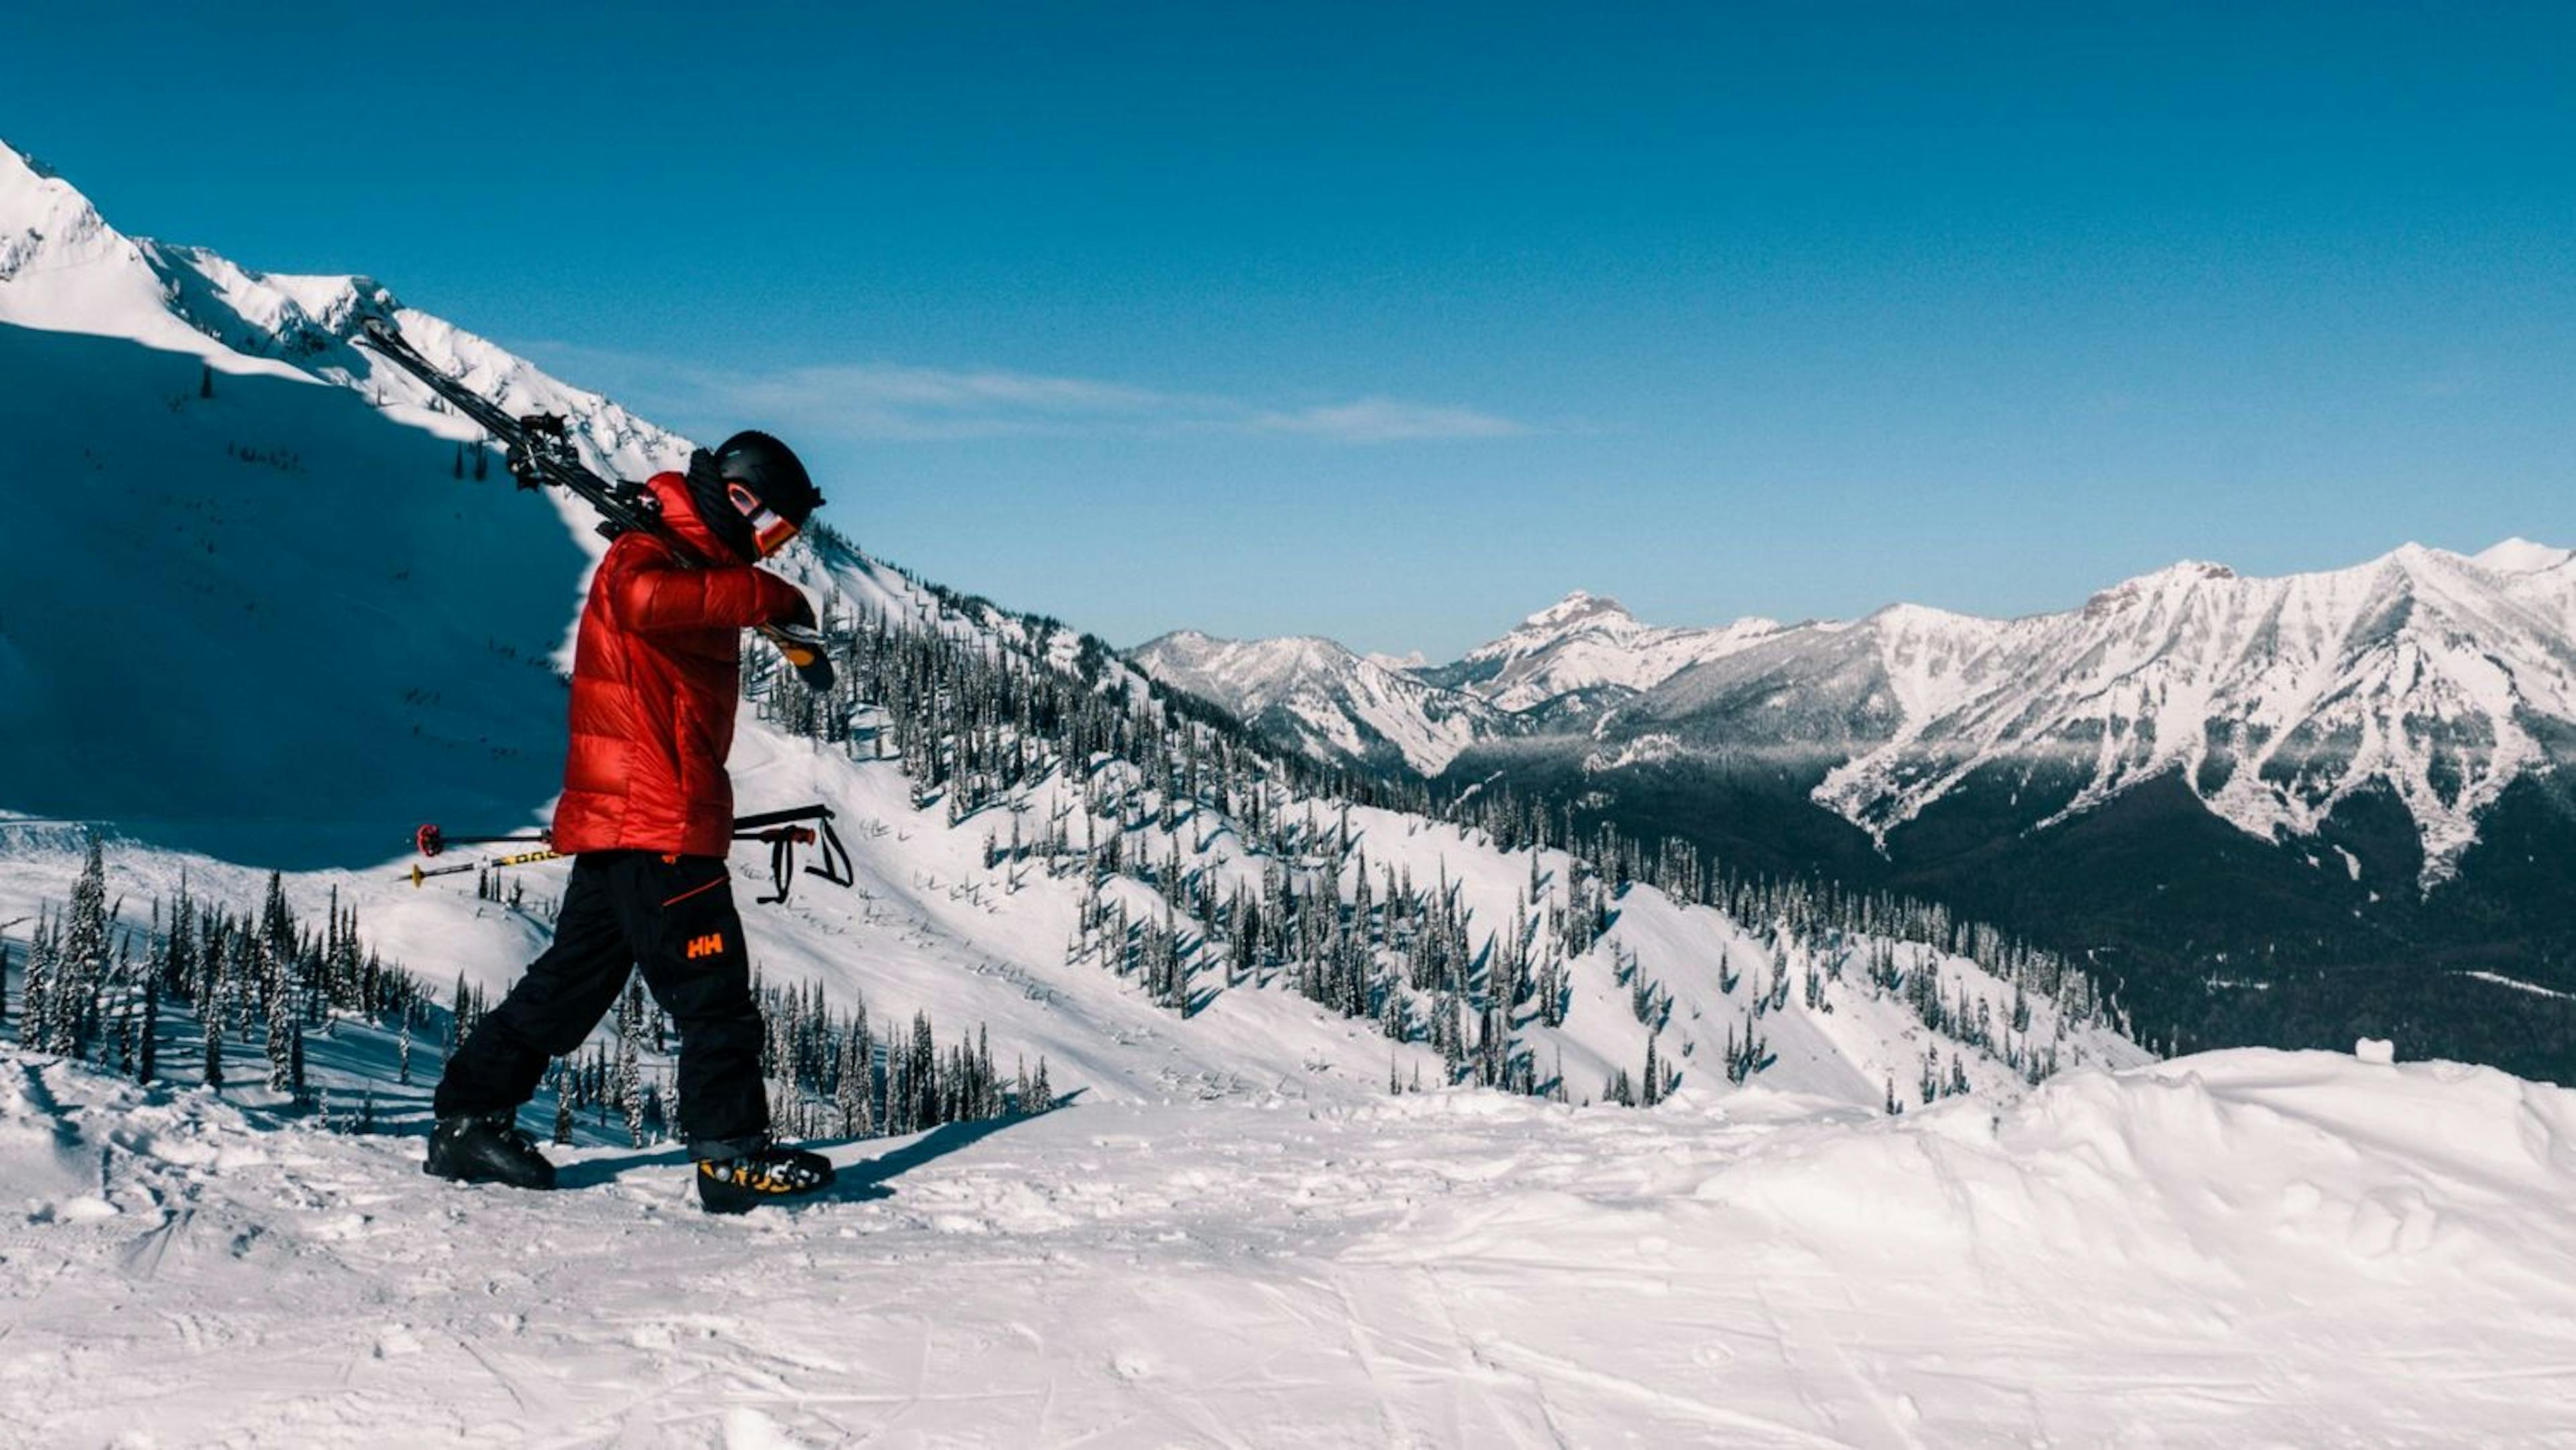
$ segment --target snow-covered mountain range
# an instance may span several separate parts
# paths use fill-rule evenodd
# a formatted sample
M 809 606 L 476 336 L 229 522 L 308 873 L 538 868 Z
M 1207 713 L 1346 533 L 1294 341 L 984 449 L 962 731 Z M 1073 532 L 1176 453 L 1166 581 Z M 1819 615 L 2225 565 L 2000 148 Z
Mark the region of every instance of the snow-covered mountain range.
M 1130 659 L 1160 682 L 1220 705 L 1269 736 L 1323 763 L 1436 777 L 1478 743 L 1582 730 L 1603 712 L 1697 663 L 1717 659 L 1780 631 L 1772 621 L 1750 619 L 1713 629 L 1655 627 L 1637 622 L 1617 601 L 1579 591 L 1455 662 L 1434 667 L 1419 656 L 1358 655 L 1328 638 L 1298 636 L 1238 641 L 1178 630 L 1129 650 Z
M 1360 684 L 1340 651 L 1320 641 L 1229 644 L 1226 658 L 1261 660 L 1260 671 L 1189 669 L 1151 645 L 1134 657 L 1157 677 L 1265 721 L 1289 699 L 1298 721 L 1357 716 L 1383 738 L 1434 739 L 1458 748 L 1409 751 L 1406 763 L 1434 775 L 1482 739 L 1553 740 L 1595 776 L 1678 759 L 1767 759 L 1822 766 L 1811 797 L 1878 841 L 1984 772 L 2044 767 L 2076 776 L 2073 792 L 2034 819 L 2042 830 L 2161 775 L 2177 776 L 2220 817 L 2262 840 L 2307 836 L 2355 793 L 2384 789 L 2403 805 L 2422 841 L 2421 885 L 2438 885 L 2477 838 L 2477 818 L 2524 772 L 2555 764 L 2576 736 L 2576 565 L 2570 552 L 2513 539 L 2471 557 L 2410 545 L 2351 569 L 2267 579 L 2241 577 L 2219 564 L 2185 563 L 2102 590 L 2076 610 L 2003 621 L 1897 604 L 1855 621 L 1781 625 L 1757 618 L 1714 629 L 1649 628 L 1610 601 L 1579 592 L 1453 664 L 1410 673 L 1455 693 L 1409 692 L 1380 671 Z M 1314 739 L 1289 726 L 1277 734 L 1320 755 L 1370 759 L 1339 738 Z M 1477 729 L 1437 735 L 1432 722 L 1469 719 Z M 1499 713 L 1475 716 L 1461 694 Z

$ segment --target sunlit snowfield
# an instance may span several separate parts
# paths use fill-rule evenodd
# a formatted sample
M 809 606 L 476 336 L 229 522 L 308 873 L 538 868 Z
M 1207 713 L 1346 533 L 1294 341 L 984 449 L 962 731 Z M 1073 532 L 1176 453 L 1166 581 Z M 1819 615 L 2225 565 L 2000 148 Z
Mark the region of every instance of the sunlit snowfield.
M 700 1215 L 670 1154 L 579 1150 L 553 1196 L 433 1184 L 417 1172 L 418 1139 L 262 1129 L 200 1093 L 154 1093 L 18 1053 L 0 1061 L 0 1154 L 15 1211 L 0 1236 L 0 1436 L 28 1444 L 1368 1445 L 2576 1444 L 2576 1235 L 2576 1095 L 2473 1068 L 2371 1065 L 2332 1055 L 2236 1052 L 2129 1073 L 2074 1073 L 2000 1114 L 1968 1099 L 1893 1121 L 1760 1092 L 1655 1110 L 1571 1109 L 1469 1091 L 1333 1106 L 1288 1099 L 1154 1105 L 1073 1103 L 1045 1117 L 832 1148 L 846 1176 L 833 1201 L 726 1221 Z

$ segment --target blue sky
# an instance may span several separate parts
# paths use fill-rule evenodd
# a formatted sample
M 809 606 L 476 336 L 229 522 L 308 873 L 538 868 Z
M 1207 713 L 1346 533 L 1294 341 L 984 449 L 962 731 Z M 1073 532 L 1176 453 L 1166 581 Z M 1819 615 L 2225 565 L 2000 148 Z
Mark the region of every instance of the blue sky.
M 595 7 L 535 20 L 510 7 L 21 4 L 0 53 L 0 133 L 58 167 L 128 231 L 206 244 L 271 271 L 352 270 L 699 436 L 767 425 L 808 454 L 846 531 L 928 576 L 1131 643 L 1166 629 L 1330 634 L 1357 647 L 1451 655 L 1579 586 L 1661 622 L 1850 615 L 1899 598 L 1992 614 L 2071 607 L 2097 586 L 2189 556 L 2265 573 L 2354 563 L 2408 539 L 2470 550 L 2512 533 L 2576 545 L 2576 12 L 2564 6 L 1099 6 Z

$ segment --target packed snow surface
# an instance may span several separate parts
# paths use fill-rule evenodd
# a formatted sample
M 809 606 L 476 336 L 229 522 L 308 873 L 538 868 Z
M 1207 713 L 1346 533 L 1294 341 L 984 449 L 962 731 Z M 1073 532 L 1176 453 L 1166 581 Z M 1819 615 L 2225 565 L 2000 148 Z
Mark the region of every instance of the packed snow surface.
M 0 1162 L 10 1186 L 0 1263 L 0 1437 L 24 1443 L 935 1445 L 2576 1445 L 2576 1248 L 2564 1226 L 2576 1182 L 2576 1094 L 2451 1064 L 2369 1066 L 2338 1055 L 2232 1051 L 2119 1074 L 2072 1073 L 2001 1113 L 1971 1100 L 1887 1120 L 1759 1092 L 1635 1113 L 1453 1092 L 1372 1101 L 1076 1102 L 1045 1117 L 830 1148 L 845 1175 L 833 1200 L 729 1221 L 700 1216 L 669 1153 L 566 1149 L 568 1190 L 546 1195 L 435 1184 L 417 1173 L 420 1139 L 275 1128 L 200 1092 L 145 1092 L 71 1064 L 0 1052 Z

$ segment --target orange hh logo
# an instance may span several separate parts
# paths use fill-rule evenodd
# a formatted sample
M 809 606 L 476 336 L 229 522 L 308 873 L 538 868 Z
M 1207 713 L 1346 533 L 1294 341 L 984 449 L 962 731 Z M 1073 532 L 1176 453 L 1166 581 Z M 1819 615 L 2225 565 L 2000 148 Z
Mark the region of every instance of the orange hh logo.
M 723 949 L 723 939 L 721 933 L 711 933 L 696 937 L 689 942 L 687 948 L 687 959 L 694 960 L 720 953 Z

